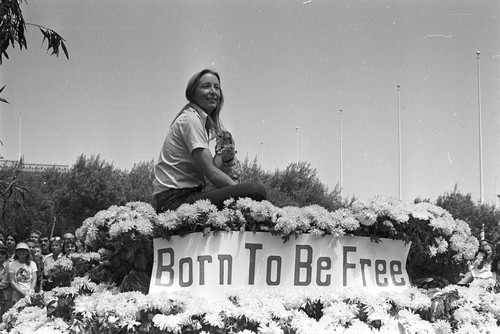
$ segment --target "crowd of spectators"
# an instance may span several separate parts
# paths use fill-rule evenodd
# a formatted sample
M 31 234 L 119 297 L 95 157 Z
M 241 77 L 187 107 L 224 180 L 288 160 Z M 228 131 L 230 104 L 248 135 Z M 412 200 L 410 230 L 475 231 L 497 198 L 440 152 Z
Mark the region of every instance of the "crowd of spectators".
M 0 233 L 0 319 L 3 314 L 20 299 L 35 292 L 39 292 L 44 290 L 44 283 L 49 277 L 50 273 L 47 269 L 51 267 L 57 260 L 74 252 L 79 252 L 83 251 L 82 243 L 78 241 L 72 233 L 66 233 L 61 237 L 51 237 L 44 235 L 39 230 L 32 230 L 27 240 L 19 240 L 14 234 L 8 234 L 6 237 Z

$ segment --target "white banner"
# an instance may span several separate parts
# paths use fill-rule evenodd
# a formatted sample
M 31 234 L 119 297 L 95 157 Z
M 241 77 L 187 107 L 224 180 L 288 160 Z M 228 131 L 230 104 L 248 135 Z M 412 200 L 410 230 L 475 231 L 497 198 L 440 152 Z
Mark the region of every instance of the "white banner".
M 409 280 L 405 266 L 410 244 L 389 239 L 382 239 L 377 243 L 373 242 L 367 237 L 347 237 L 319 236 L 304 234 L 297 238 L 291 237 L 285 244 L 281 237 L 263 232 L 217 232 L 204 236 L 200 233 L 194 233 L 183 236 L 175 236 L 170 239 L 154 239 L 154 262 L 149 293 L 165 291 L 188 290 L 194 294 L 209 297 L 223 296 L 228 290 L 246 287 L 253 287 L 257 289 L 307 287 L 323 288 L 330 291 L 344 287 L 364 287 L 372 289 L 397 289 L 409 287 Z

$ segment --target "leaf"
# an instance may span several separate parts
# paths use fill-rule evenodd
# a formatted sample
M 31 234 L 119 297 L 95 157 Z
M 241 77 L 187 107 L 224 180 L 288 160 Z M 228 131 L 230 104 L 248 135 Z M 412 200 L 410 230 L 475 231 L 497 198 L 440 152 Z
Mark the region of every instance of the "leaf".
M 63 41 L 61 41 L 61 46 L 65 55 L 68 60 L 69 60 L 69 55 L 66 47 Z

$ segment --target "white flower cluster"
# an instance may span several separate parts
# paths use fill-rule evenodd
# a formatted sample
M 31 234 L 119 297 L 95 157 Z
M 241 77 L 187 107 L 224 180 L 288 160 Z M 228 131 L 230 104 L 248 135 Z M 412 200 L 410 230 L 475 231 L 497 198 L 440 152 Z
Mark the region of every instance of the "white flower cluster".
M 139 202 L 131 202 L 123 206 L 112 206 L 107 210 L 99 211 L 96 215 L 85 220 L 80 228 L 76 230 L 75 235 L 80 240 L 84 240 L 85 245 L 90 246 L 100 237 L 99 232 L 105 233 L 104 237 L 117 238 L 126 235 L 133 238 L 135 234 L 146 237 L 151 237 L 153 230 L 153 222 L 158 218 L 153 208 L 150 204 Z
M 177 210 L 156 214 L 151 205 L 139 202 L 128 203 L 124 206 L 114 206 L 99 212 L 95 216 L 85 220 L 81 228 L 77 230 L 77 236 L 85 240 L 86 245 L 91 245 L 98 240 L 111 240 L 120 238 L 142 236 L 146 238 L 165 237 L 181 233 L 237 230 L 246 231 L 268 231 L 285 237 L 306 233 L 322 235 L 328 234 L 340 237 L 346 234 L 354 234 L 369 229 L 386 231 L 386 237 L 408 241 L 412 238 L 406 231 L 419 224 L 426 226 L 433 241 L 420 247 L 427 247 L 426 253 L 431 257 L 451 251 L 455 261 L 472 258 L 477 249 L 478 243 L 465 222 L 456 220 L 445 210 L 430 203 L 407 204 L 394 200 L 377 197 L 367 201 L 357 200 L 349 207 L 331 212 L 318 205 L 279 208 L 266 201 L 256 201 L 246 198 L 235 200 L 226 200 L 224 209 L 219 210 L 207 200 L 200 200 L 193 204 L 183 204 Z

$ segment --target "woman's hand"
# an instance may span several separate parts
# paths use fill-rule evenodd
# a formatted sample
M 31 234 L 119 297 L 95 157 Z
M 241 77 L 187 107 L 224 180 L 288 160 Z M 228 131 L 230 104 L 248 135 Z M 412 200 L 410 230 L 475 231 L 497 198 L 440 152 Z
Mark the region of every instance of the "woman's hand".
M 205 176 L 214 186 L 218 188 L 222 188 L 236 184 L 230 177 L 214 165 L 213 158 L 211 153 L 209 149 L 203 148 L 198 148 L 193 150 L 192 154 L 196 162 L 201 168 Z

